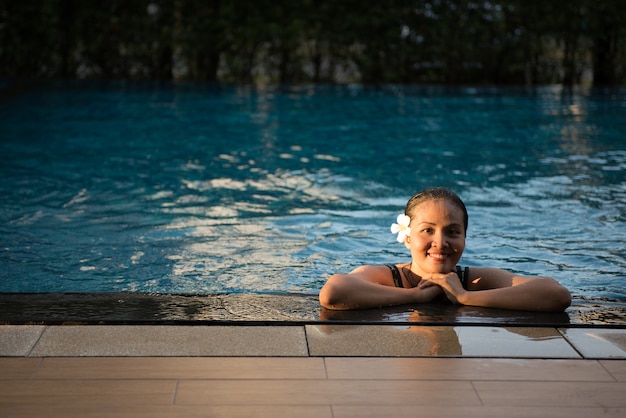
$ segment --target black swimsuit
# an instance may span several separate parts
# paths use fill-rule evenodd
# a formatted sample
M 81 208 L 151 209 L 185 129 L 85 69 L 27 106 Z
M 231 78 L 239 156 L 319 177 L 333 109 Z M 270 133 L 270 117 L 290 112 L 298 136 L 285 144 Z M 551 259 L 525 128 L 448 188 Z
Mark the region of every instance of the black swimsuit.
M 456 266 L 456 272 L 462 284 L 463 288 L 467 290 L 467 284 L 469 276 L 469 266 L 464 269 L 460 266 Z M 402 279 L 400 272 L 396 265 L 386 265 L 390 268 L 393 277 L 394 285 L 399 288 L 403 288 Z

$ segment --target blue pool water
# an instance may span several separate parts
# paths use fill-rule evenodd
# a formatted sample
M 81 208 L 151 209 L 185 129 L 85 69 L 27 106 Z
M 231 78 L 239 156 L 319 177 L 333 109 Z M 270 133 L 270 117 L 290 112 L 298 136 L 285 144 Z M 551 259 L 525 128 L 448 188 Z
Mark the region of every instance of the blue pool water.
M 566 92 L 555 86 L 531 89 L 329 86 L 256 88 L 183 84 L 51 82 L 17 90 L 7 83 L 0 93 L 0 292 L 139 292 L 201 294 L 222 293 L 317 293 L 329 274 L 348 271 L 358 265 L 406 261 L 409 255 L 388 230 L 410 195 L 427 186 L 450 186 L 466 201 L 470 215 L 467 248 L 461 264 L 502 267 L 524 274 L 554 276 L 580 298 L 626 300 L 626 90 Z

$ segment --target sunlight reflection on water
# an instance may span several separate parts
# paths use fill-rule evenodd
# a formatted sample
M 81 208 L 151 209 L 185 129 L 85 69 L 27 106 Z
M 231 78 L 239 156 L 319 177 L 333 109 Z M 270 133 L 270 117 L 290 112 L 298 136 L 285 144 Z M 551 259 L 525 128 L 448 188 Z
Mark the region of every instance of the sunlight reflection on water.
M 576 296 L 625 299 L 622 283 L 626 269 L 626 143 L 625 92 L 568 94 L 556 89 L 456 89 L 399 87 L 288 87 L 259 91 L 252 88 L 218 88 L 178 85 L 143 86 L 130 83 L 122 86 L 82 84 L 80 89 L 53 84 L 0 104 L 1 205 L 0 292 L 94 292 L 127 291 L 166 293 L 316 293 L 328 275 L 366 263 L 377 264 L 406 261 L 408 254 L 388 230 L 410 195 L 426 186 L 451 186 L 466 202 L 470 215 L 468 244 L 462 264 L 503 267 L 521 273 L 553 276 L 569 287 Z

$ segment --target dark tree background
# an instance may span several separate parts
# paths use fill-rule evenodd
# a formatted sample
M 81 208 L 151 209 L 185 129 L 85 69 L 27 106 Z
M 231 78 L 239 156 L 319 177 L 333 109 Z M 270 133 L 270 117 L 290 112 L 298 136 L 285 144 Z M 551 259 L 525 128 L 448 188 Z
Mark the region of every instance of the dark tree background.
M 180 80 L 237 83 L 411 83 L 529 85 L 560 83 L 565 85 L 590 84 L 597 86 L 624 85 L 626 78 L 626 0 L 476 0 L 391 0 L 367 2 L 354 0 L 0 0 L 0 77 L 27 77 Z

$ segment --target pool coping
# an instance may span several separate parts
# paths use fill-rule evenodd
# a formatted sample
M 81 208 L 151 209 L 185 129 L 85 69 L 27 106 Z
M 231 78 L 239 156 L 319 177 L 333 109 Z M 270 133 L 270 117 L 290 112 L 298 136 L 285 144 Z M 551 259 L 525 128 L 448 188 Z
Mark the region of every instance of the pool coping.
M 438 303 L 415 305 L 406 305 L 364 310 L 338 311 L 327 310 L 320 306 L 315 294 L 242 294 L 186 295 L 132 293 L 0 293 L 0 325 L 175 325 L 179 326 L 206 325 L 286 326 L 320 324 L 333 324 L 471 326 L 543 327 L 575 328 L 579 327 L 626 328 L 626 303 L 578 299 L 563 313 L 540 313 L 484 308 Z
M 42 358 L 47 357 L 443 357 L 557 359 L 626 359 L 626 329 L 470 326 L 438 326 L 310 324 L 306 325 L 276 326 L 217 325 L 205 326 L 138 325 L 0 325 L 0 357 Z

